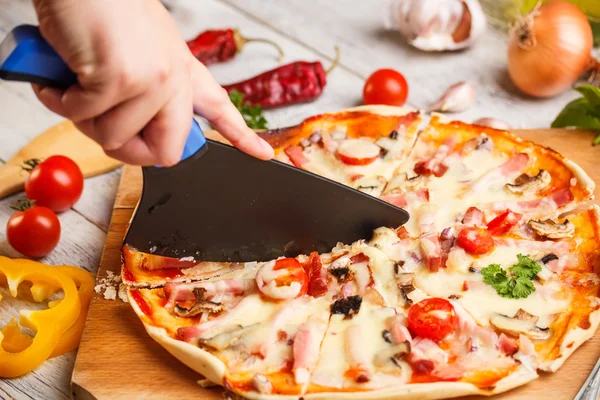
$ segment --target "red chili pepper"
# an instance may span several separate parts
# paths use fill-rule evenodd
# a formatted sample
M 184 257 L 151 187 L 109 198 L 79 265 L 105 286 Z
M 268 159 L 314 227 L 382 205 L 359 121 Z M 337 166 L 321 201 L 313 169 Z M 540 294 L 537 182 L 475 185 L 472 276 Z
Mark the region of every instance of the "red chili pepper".
M 339 60 L 339 51 L 336 46 L 336 57 L 330 68 L 326 72 L 320 62 L 313 62 L 297 61 L 265 72 L 241 82 L 223 86 L 228 92 L 239 91 L 244 95 L 244 102 L 253 105 L 259 105 L 263 108 L 272 108 L 280 106 L 312 101 L 320 96 L 327 82 L 327 75 L 337 64 Z
M 187 42 L 189 49 L 195 57 L 205 65 L 231 60 L 248 42 L 261 42 L 270 44 L 276 48 L 281 60 L 283 57 L 283 51 L 277 44 L 267 39 L 251 38 L 247 38 L 243 36 L 235 29 L 226 29 L 222 30 L 208 30 L 199 34 L 197 37 Z

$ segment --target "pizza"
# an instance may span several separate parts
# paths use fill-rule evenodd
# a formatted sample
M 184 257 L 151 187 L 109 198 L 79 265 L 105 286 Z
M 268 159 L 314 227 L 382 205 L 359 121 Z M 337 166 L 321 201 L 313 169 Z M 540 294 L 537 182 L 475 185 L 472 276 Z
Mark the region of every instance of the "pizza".
M 260 133 L 276 150 L 276 159 L 330 178 L 410 211 L 411 218 L 405 226 L 376 228 L 371 238 L 352 243 L 340 243 L 327 254 L 315 253 L 263 262 L 216 263 L 161 257 L 124 246 L 122 271 L 131 305 L 150 336 L 180 361 L 230 392 L 251 399 L 435 399 L 475 394 L 494 395 L 528 383 L 544 372 L 555 372 L 578 347 L 594 335 L 600 321 L 599 278 L 595 271 L 600 262 L 599 207 L 589 204 L 595 185 L 580 167 L 551 149 L 520 139 L 507 132 L 433 117 L 422 130 L 420 114 L 398 108 L 369 106 L 311 117 L 297 126 Z

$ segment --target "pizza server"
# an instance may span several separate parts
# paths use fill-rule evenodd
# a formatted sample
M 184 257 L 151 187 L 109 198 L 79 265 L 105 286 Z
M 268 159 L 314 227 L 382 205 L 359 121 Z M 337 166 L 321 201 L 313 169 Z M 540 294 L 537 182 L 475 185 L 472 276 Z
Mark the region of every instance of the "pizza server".
M 254 158 L 233 147 L 206 139 L 198 123 L 192 119 L 190 133 L 180 162 L 172 167 L 143 167 L 143 191 L 130 225 L 124 243 L 140 251 L 168 257 L 192 257 L 199 261 L 264 261 L 283 256 L 291 257 L 312 251 L 327 252 L 339 242 L 350 243 L 360 239 L 368 239 L 374 229 L 380 226 L 397 227 L 407 222 L 409 217 L 407 212 L 378 199 L 338 183 L 274 160 L 262 161 Z M 35 25 L 20 25 L 10 32 L 0 45 L 0 77 L 7 80 L 25 81 L 47 86 L 66 87 L 77 83 L 77 77 L 42 37 Z

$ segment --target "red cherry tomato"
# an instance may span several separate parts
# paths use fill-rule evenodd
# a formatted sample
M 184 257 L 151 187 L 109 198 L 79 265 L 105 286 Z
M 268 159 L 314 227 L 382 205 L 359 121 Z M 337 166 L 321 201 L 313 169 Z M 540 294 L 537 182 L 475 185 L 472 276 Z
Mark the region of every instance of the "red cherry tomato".
M 449 301 L 439 298 L 427 298 L 411 306 L 408 312 L 408 326 L 411 331 L 419 337 L 426 338 L 433 340 L 440 340 L 444 338 L 454 330 L 457 323 L 457 318 L 453 306 Z
M 67 210 L 78 201 L 83 191 L 84 179 L 82 172 L 76 163 L 68 157 L 57 155 L 48 158 L 33 168 L 25 184 L 25 191 L 28 198 L 35 201 L 37 205 L 47 207 L 56 212 L 62 212 Z
M 57 245 L 60 238 L 61 228 L 59 220 L 54 212 L 48 208 L 39 206 L 34 206 L 23 211 L 19 211 L 12 215 L 8 221 L 6 233 L 9 244 L 16 250 L 27 257 L 34 258 L 39 258 L 44 256 L 51 252 Z
M 285 258 L 273 262 L 269 262 L 263 265 L 259 270 L 255 278 L 258 288 L 263 295 L 274 299 L 292 299 L 303 295 L 307 292 L 308 286 L 308 276 L 299 261 L 293 258 Z
M 408 85 L 404 76 L 400 73 L 392 69 L 381 69 L 374 72 L 366 81 L 363 90 L 363 98 L 364 104 L 381 104 L 393 106 L 403 106 L 408 96 Z
M 480 255 L 485 254 L 491 251 L 495 248 L 495 243 L 490 233 L 485 229 L 474 227 L 466 227 L 460 231 L 457 237 L 457 245 L 462 248 L 468 253 L 474 255 Z
M 488 232 L 493 235 L 501 235 L 508 232 L 511 228 L 517 224 L 522 216 L 521 214 L 515 213 L 507 209 L 507 210 L 493 219 L 487 224 Z

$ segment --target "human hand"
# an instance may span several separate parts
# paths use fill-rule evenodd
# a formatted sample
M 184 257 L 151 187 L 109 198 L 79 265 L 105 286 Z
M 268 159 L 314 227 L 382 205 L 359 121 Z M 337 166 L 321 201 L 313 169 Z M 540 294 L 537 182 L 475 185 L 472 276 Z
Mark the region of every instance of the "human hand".
M 207 69 L 193 57 L 170 15 L 158 0 L 33 0 L 38 15 L 40 32 L 78 77 L 78 84 L 64 90 L 34 85 L 34 90 L 40 101 L 50 110 L 73 121 L 82 132 L 100 144 L 108 155 L 129 164 L 171 166 L 179 161 L 189 132 L 194 110 L 209 121 L 211 125 L 239 149 L 260 159 L 271 159 L 274 149 L 246 126 L 242 116 L 230 101 L 227 93 L 214 79 Z

